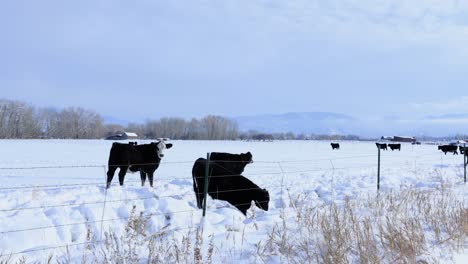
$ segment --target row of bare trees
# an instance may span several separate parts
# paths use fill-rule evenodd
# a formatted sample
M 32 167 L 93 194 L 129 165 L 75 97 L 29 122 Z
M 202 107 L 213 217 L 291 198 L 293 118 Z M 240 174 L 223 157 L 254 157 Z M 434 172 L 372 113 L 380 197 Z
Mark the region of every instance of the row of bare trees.
M 0 99 L 0 138 L 8 139 L 11 138 L 71 138 L 75 139 L 90 138 L 98 138 L 103 132 L 103 121 L 100 115 L 93 111 L 80 108 L 70 107 L 59 111 L 54 109 L 46 108 L 37 108 L 29 104 L 23 102 Z
M 210 115 L 199 119 L 194 119 L 187 121 L 181 118 L 162 118 L 158 120 L 150 120 L 142 124 L 133 123 L 126 126 L 115 124 L 104 124 L 103 118 L 99 114 L 94 111 L 76 107 L 71 107 L 60 110 L 49 108 L 38 108 L 24 102 L 0 99 L 0 138 L 6 139 L 15 138 L 26 138 L 89 139 L 102 138 L 111 134 L 124 131 L 136 132 L 142 138 L 152 138 L 167 137 L 173 139 L 195 139 L 218 140 L 230 140 L 237 139 L 239 134 L 238 130 L 237 123 L 229 119 L 219 116 Z
M 221 116 L 209 115 L 199 119 L 194 118 L 190 120 L 166 117 L 155 120 L 149 120 L 144 123 L 132 123 L 127 126 L 116 124 L 105 124 L 102 117 L 94 111 L 76 107 L 71 107 L 60 110 L 49 108 L 38 108 L 23 102 L 0 99 L 0 138 L 25 138 L 90 139 L 101 138 L 124 131 L 137 133 L 141 139 L 151 139 L 165 137 L 173 139 L 202 140 L 258 140 L 262 141 L 277 140 L 304 140 L 308 139 L 331 140 L 358 140 L 359 137 L 351 135 L 347 136 L 331 135 L 311 135 L 288 133 L 265 133 L 254 131 L 240 132 L 236 122 Z
M 107 127 L 108 135 L 124 130 L 134 132 L 144 138 L 152 138 L 165 137 L 173 139 L 197 140 L 237 140 L 239 135 L 237 123 L 235 121 L 219 116 L 210 115 L 199 119 L 194 118 L 188 121 L 181 118 L 170 118 L 166 117 L 158 120 L 150 120 L 143 124 L 139 124 L 131 123 L 126 127 L 115 125 L 108 125 Z

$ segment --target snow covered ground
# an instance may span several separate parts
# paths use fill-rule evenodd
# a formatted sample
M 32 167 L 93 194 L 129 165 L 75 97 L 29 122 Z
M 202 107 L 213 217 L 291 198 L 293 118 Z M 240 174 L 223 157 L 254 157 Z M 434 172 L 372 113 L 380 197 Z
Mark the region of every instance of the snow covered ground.
M 202 212 L 197 209 L 192 186 L 191 171 L 194 161 L 212 151 L 238 153 L 250 151 L 253 155 L 254 163 L 247 166 L 244 175 L 270 192 L 270 209 L 266 212 L 255 209 L 255 222 L 252 218 L 252 211 L 245 217 L 235 208 L 222 201 L 209 200 L 205 225 L 205 232 L 214 234 L 214 239 L 225 242 L 226 233 L 230 230 L 244 230 L 249 233 L 249 240 L 242 247 L 249 248 L 265 237 L 267 228 L 279 221 L 282 207 L 288 204 L 288 195 L 303 192 L 309 195 L 311 203 L 326 204 L 333 202 L 342 203 L 346 197 L 353 199 L 376 193 L 377 151 L 374 142 L 341 142 L 341 149 L 332 151 L 328 141 L 289 141 L 267 142 L 213 141 L 173 141 L 174 147 L 166 152 L 161 165 L 155 175 L 155 188 L 141 187 L 138 174 L 127 174 L 124 188 L 118 187 L 118 175 L 114 177 L 112 186 L 106 193 L 105 184 L 105 167 L 112 142 L 101 140 L 1 140 L 0 145 L 0 253 L 26 253 L 29 259 L 44 259 L 51 251 L 63 253 L 61 246 L 85 243 L 88 227 L 98 239 L 103 230 L 122 231 L 133 207 L 151 217 L 149 231 L 156 232 L 162 228 L 181 232 L 199 225 Z M 463 155 L 441 154 L 434 145 L 419 145 L 402 144 L 402 151 L 381 151 L 381 192 L 414 187 L 421 189 L 437 188 L 443 182 L 456 186 L 464 201 L 468 197 L 463 179 Z M 466 255 L 462 254 L 455 259 L 466 260 Z

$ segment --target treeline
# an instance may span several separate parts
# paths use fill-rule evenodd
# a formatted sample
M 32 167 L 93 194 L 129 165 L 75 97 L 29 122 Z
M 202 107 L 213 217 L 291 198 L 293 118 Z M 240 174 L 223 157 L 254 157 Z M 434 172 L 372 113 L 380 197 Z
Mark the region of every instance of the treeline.
M 149 120 L 142 124 L 131 123 L 126 127 L 118 125 L 106 125 L 106 136 L 114 134 L 123 131 L 135 132 L 142 138 L 150 139 L 162 137 L 174 139 L 189 140 L 233 140 L 238 139 L 239 132 L 237 124 L 235 121 L 219 116 L 210 115 L 199 119 L 194 118 L 188 121 L 181 118 L 161 118 L 158 120 Z
M 295 134 L 291 132 L 283 133 L 265 133 L 253 130 L 247 132 L 243 132 L 239 134 L 239 139 L 244 140 L 266 141 L 277 140 L 336 140 L 361 140 L 360 136 L 352 135 L 333 135 L 311 134 Z
M 94 111 L 81 108 L 70 107 L 62 110 L 58 110 L 49 108 L 38 108 L 23 102 L 0 99 L 0 138 L 6 139 L 15 138 L 69 138 L 73 139 L 98 138 L 102 135 L 103 129 L 103 120 L 101 116 Z
M 103 138 L 112 134 L 126 131 L 135 132 L 143 139 L 151 139 L 163 137 L 174 139 L 226 140 L 230 140 L 237 139 L 239 134 L 237 123 L 224 117 L 210 115 L 199 119 L 193 119 L 189 121 L 179 118 L 162 118 L 158 120 L 150 120 L 142 124 L 138 124 L 132 123 L 125 127 L 117 124 L 105 124 L 101 115 L 92 110 L 85 109 L 78 107 L 70 107 L 62 110 L 58 110 L 50 108 L 39 108 L 24 102 L 0 99 L 0 138 L 7 139 L 42 138 L 65 139 L 94 139 Z
M 265 133 L 254 131 L 240 132 L 236 122 L 224 117 L 211 115 L 198 119 L 194 118 L 190 120 L 169 117 L 156 120 L 149 120 L 142 124 L 131 123 L 127 126 L 116 124 L 106 124 L 101 115 L 94 111 L 77 107 L 71 107 L 59 110 L 51 108 L 41 108 L 19 101 L 0 99 L 0 139 L 20 139 L 39 138 L 62 139 L 97 139 L 124 132 L 136 132 L 140 139 L 168 138 L 186 140 L 255 140 L 259 141 L 282 140 L 360 140 L 358 136 L 350 135 L 346 136 L 336 135 L 317 135 L 286 133 Z

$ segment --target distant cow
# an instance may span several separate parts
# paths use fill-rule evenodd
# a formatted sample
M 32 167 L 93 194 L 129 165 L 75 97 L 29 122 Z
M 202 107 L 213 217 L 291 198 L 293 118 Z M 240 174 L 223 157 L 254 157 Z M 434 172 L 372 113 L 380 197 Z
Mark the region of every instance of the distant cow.
M 387 144 L 385 143 L 375 143 L 378 149 L 387 150 Z
M 438 150 L 440 150 L 445 153 L 446 156 L 447 152 L 453 152 L 453 155 L 457 154 L 458 155 L 457 149 L 459 148 L 455 145 L 440 145 L 439 147 L 438 145 Z
M 467 151 L 468 149 L 468 147 L 460 146 L 459 147 L 460 154 L 463 154 L 468 155 Z
M 339 143 L 331 143 L 332 150 L 336 149 L 340 149 L 340 147 Z
M 128 144 L 118 143 L 113 143 L 110 153 L 109 158 L 107 176 L 107 184 L 106 188 L 110 187 L 115 172 L 119 167 L 119 182 L 121 186 L 124 184 L 124 179 L 128 169 L 133 172 L 139 171 L 142 184 L 143 187 L 147 176 L 151 187 L 153 187 L 153 176 L 155 171 L 159 166 L 161 159 L 164 155 L 163 153 L 165 149 L 170 149 L 173 145 L 162 140 L 148 144 L 139 145 L 135 142 L 129 142 Z
M 392 151 L 395 150 L 399 150 L 400 152 L 401 148 L 401 144 L 390 144 L 392 143 L 388 144 L 388 148 L 389 146 Z
M 269 194 L 267 190 L 261 188 L 245 177 L 241 175 L 246 165 L 252 162 L 252 156 L 250 152 L 243 154 L 215 153 L 210 154 L 208 188 L 208 194 L 214 199 L 227 201 L 238 209 L 245 215 L 247 211 L 251 206 L 251 202 L 254 201 L 256 206 L 266 211 L 268 210 L 268 204 L 270 200 Z M 203 204 L 204 178 L 206 166 L 206 159 L 200 158 L 195 161 L 192 171 L 193 181 L 193 186 L 197 202 L 197 207 L 201 209 Z

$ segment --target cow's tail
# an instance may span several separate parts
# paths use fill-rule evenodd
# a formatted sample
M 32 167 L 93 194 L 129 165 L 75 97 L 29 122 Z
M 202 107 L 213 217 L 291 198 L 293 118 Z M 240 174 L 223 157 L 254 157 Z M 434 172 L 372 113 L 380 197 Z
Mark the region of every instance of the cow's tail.
M 200 158 L 195 161 L 192 171 L 193 185 L 193 187 L 197 202 L 197 206 L 200 210 L 202 207 L 202 201 L 203 197 L 202 194 L 202 190 L 201 190 L 204 185 L 202 184 L 203 178 L 201 177 L 202 173 L 199 171 L 203 171 L 204 167 L 205 159 L 201 158 Z
M 115 155 L 115 152 L 117 148 L 117 144 L 119 144 L 114 142 L 112 145 L 109 156 L 108 163 L 109 167 L 111 165 L 111 161 L 112 161 Z

